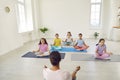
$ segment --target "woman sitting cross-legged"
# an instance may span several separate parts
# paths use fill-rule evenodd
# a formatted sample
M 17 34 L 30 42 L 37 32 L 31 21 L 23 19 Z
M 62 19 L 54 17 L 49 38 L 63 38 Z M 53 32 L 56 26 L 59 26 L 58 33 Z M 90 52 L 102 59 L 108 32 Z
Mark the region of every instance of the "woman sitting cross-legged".
M 69 72 L 61 70 L 60 66 L 61 56 L 59 52 L 58 51 L 54 51 L 50 53 L 50 61 L 52 65 L 52 67 L 51 68 L 47 68 L 47 66 L 44 66 L 43 72 L 43 76 L 45 80 L 76 80 L 76 75 L 79 70 L 80 70 L 80 66 L 77 66 L 75 70 L 74 72 L 73 70 L 72 76 Z

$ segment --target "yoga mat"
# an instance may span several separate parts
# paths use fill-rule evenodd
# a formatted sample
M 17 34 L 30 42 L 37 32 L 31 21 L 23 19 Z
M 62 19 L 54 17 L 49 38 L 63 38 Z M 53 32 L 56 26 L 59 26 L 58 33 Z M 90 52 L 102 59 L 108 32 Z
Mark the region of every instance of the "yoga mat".
M 27 52 L 27 53 L 22 56 L 22 57 L 29 58 L 44 58 L 49 59 L 49 55 L 43 56 L 36 56 L 35 53 L 31 52 Z M 62 59 L 64 59 L 65 55 L 65 53 L 60 53 Z
M 71 47 L 63 47 L 60 49 L 52 49 L 49 51 L 53 51 L 66 52 L 87 52 L 87 50 L 76 50 L 75 48 Z
M 103 61 L 107 62 L 105 61 L 114 62 L 120 62 L 120 55 L 112 55 L 111 54 L 110 59 L 105 59 L 107 60 L 103 59 L 105 60 L 97 59 L 95 58 L 93 54 L 72 54 L 71 56 L 71 60 L 74 61 Z

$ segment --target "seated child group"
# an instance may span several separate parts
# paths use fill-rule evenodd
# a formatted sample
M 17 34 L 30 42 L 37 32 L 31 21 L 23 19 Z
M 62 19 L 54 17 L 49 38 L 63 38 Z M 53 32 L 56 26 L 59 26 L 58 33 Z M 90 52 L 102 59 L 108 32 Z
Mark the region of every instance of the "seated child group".
M 63 41 L 60 37 L 59 39 L 59 34 L 57 33 L 56 32 L 54 42 L 55 43 L 51 44 L 51 49 L 54 50 L 59 50 L 63 48 L 61 47 L 69 46 L 74 48 L 74 49 L 82 51 L 82 50 L 86 50 L 88 47 L 89 49 L 89 47 L 82 38 L 83 34 L 82 36 L 82 33 L 79 33 L 78 36 L 79 38 L 75 41 L 73 40 L 71 32 L 67 32 L 66 39 L 64 40 Z M 97 44 L 96 43 L 96 48 L 94 52 L 95 52 L 95 55 L 94 55 L 96 59 L 108 59 L 112 53 L 111 52 L 107 52 L 106 50 L 105 39 L 101 38 Z M 39 49 L 35 51 L 32 51 L 37 55 L 35 56 L 40 56 L 49 55 L 50 53 L 50 49 L 49 51 L 47 40 L 45 38 L 41 38 L 39 44 Z

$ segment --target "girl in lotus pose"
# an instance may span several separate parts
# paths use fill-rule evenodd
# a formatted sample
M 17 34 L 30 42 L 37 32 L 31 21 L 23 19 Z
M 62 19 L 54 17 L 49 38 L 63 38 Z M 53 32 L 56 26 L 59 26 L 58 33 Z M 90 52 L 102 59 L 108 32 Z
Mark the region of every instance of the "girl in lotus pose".
M 37 56 L 42 56 L 50 54 L 49 53 L 48 44 L 45 38 L 41 38 L 39 44 L 39 49 L 35 51 L 32 52 L 36 53 Z
M 56 32 L 54 42 L 52 46 L 51 44 L 51 49 L 56 50 L 63 48 L 61 46 L 61 39 L 59 38 L 59 34 L 57 33 Z
M 67 38 L 66 38 L 64 42 L 63 40 L 63 44 L 66 46 L 72 46 L 73 44 L 73 40 L 71 32 L 67 32 Z
M 112 53 L 110 52 L 106 52 L 106 48 L 105 41 L 103 38 L 99 40 L 98 44 L 96 44 L 96 48 L 95 52 L 96 54 L 96 58 L 101 59 L 109 59 L 109 58 Z
M 85 50 L 90 46 L 87 46 L 82 38 L 82 33 L 79 33 L 78 37 L 79 35 L 79 38 L 76 43 L 74 47 L 75 49 L 80 50 Z

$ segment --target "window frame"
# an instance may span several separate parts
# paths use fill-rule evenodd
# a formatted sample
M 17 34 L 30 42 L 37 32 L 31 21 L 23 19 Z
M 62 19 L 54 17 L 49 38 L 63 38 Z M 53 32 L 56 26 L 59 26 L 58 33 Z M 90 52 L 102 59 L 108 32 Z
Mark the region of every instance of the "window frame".
M 91 27 L 89 28 L 94 29 L 101 29 L 102 27 L 101 28 L 102 21 L 101 23 L 102 17 L 102 2 L 104 1 L 101 0 L 101 2 L 91 2 L 90 0 L 90 25 Z M 100 5 L 99 20 L 99 24 L 97 25 L 95 24 L 94 26 L 92 23 L 92 17 L 91 19 L 92 15 L 92 5 Z
M 22 2 L 18 0 L 17 0 L 17 21 L 18 29 L 18 33 L 21 33 L 33 31 L 33 19 L 32 10 L 32 0 L 31 1 L 31 16 L 32 20 L 31 18 L 32 22 L 31 24 L 32 24 L 32 25 L 30 25 L 28 24 L 29 22 L 27 18 L 28 17 L 27 14 L 28 16 L 27 12 L 28 14 L 27 9 L 26 1 L 24 0 L 22 1 L 24 2 Z M 21 5 L 24 7 L 24 14 L 25 18 L 24 16 L 25 20 L 25 24 L 20 24 L 22 23 L 20 19 L 20 15 L 19 8 L 18 6 Z M 21 26 L 22 26 L 22 27 L 21 28 Z M 23 28 L 25 29 L 22 29 Z

